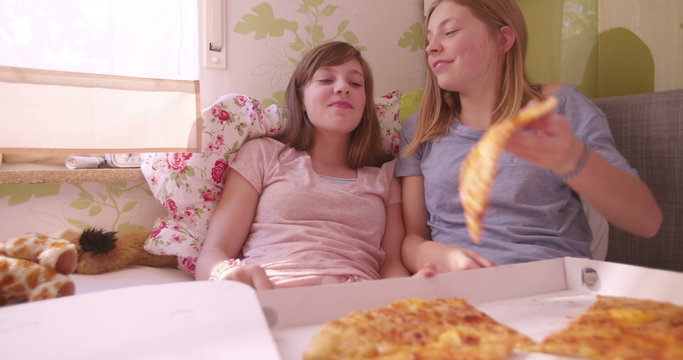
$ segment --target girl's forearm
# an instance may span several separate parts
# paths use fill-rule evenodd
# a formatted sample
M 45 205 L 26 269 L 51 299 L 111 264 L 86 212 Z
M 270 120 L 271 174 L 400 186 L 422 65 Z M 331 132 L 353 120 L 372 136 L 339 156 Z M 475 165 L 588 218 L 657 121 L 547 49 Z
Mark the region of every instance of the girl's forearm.
M 411 234 L 405 237 L 404 242 L 402 249 L 402 257 L 403 263 L 407 269 L 410 273 L 414 273 L 418 271 L 424 264 L 419 262 L 421 248 L 420 248 L 426 241 L 424 238 L 416 234 Z
M 612 224 L 624 230 L 643 237 L 653 237 L 658 231 L 663 218 L 662 211 L 647 185 L 641 180 L 620 170 L 609 163 L 601 156 L 593 151 L 590 156 L 583 171 L 576 176 L 567 180 L 567 184 L 575 190 Z

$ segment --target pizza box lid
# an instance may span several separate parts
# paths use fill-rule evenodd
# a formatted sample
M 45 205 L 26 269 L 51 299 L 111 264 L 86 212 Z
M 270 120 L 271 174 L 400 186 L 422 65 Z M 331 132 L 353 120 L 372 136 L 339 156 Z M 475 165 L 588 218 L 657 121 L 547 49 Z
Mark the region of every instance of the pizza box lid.
M 249 286 L 235 282 L 186 281 L 166 284 L 136 286 L 0 307 L 0 356 L 4 359 L 99 359 L 103 360 L 142 359 L 278 359 L 279 355 L 254 290 Z
M 354 310 L 364 310 L 383 306 L 395 301 L 412 297 L 432 299 L 448 297 L 463 297 L 488 315 L 538 341 L 567 325 L 569 321 L 583 313 L 593 302 L 598 294 L 603 295 L 653 299 L 683 305 L 683 273 L 577 258 L 558 258 L 519 264 L 440 274 L 431 279 L 417 278 L 398 278 L 364 282 L 267 290 L 258 292 L 258 297 L 280 352 L 282 359 L 301 359 L 312 337 L 326 321 L 337 319 Z M 516 354 L 510 359 L 559 359 L 563 357 L 537 353 L 531 354 Z

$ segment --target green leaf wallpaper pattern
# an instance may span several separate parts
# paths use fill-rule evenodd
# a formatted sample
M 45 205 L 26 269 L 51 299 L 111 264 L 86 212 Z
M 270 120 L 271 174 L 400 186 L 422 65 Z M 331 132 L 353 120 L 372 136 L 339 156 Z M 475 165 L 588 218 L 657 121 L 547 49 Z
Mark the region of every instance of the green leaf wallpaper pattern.
M 9 196 L 8 206 L 16 206 L 28 202 L 32 196 L 39 197 L 45 197 L 57 195 L 60 190 L 61 184 L 4 184 L 0 186 L 0 198 L 7 196 Z
M 235 26 L 235 32 L 242 34 L 254 33 L 254 39 L 259 40 L 270 36 L 277 37 L 283 36 L 286 29 L 296 33 L 298 29 L 298 25 L 296 22 L 275 18 L 271 5 L 267 3 L 262 3 L 251 10 L 255 13 L 242 16 L 242 20 Z
M 121 223 L 118 227 L 117 232 L 121 233 L 122 234 L 133 231 L 144 230 L 150 230 L 145 227 L 133 223 L 127 222 L 123 223 Z
M 80 189 L 79 198 L 70 204 L 73 207 L 82 210 L 88 210 L 88 216 L 92 217 L 101 213 L 104 208 L 114 212 L 114 216 L 111 220 L 111 229 L 117 231 L 121 231 L 121 226 L 120 222 L 123 215 L 132 211 L 136 208 L 142 207 L 141 202 L 144 199 L 138 199 L 134 201 L 128 201 L 123 204 L 119 202 L 124 195 L 136 191 L 143 191 L 152 200 L 152 194 L 145 181 L 132 184 L 125 182 L 112 182 L 104 184 L 104 191 L 97 191 L 97 197 L 86 191 L 80 183 L 72 183 L 68 184 Z M 138 225 L 127 223 L 126 228 L 142 229 L 143 227 Z M 72 224 L 78 221 L 77 219 L 67 219 L 73 220 Z
M 263 100 L 262 105 L 264 108 L 274 104 L 284 104 L 285 102 L 285 91 L 278 91 L 274 93 L 273 92 L 273 96 L 274 97 Z
M 424 48 L 423 31 L 423 25 L 420 21 L 410 26 L 408 30 L 404 32 L 401 38 L 398 42 L 398 46 L 402 48 L 408 48 L 412 52 L 419 51 Z
M 33 197 L 40 198 L 55 197 L 54 206 L 59 206 L 64 200 L 66 193 L 63 186 L 70 186 L 77 189 L 76 198 L 65 201 L 67 207 L 75 210 L 82 211 L 83 216 L 70 216 L 62 210 L 62 216 L 53 217 L 59 212 L 52 209 L 46 209 L 42 212 L 35 212 L 31 208 L 27 210 L 37 217 L 35 221 L 48 222 L 53 225 L 57 219 L 80 229 L 94 225 L 86 219 L 98 216 L 108 216 L 113 213 L 111 217 L 106 219 L 111 225 L 107 228 L 116 231 L 129 231 L 143 229 L 147 227 L 130 222 L 131 212 L 142 207 L 143 202 L 156 202 L 145 181 L 135 183 L 121 182 L 101 183 L 92 190 L 92 186 L 87 188 L 81 183 L 51 184 L 6 184 L 0 185 L 0 198 L 9 196 L 7 207 L 18 206 L 30 202 Z M 105 210 L 110 211 L 104 215 Z
M 346 19 L 340 21 L 335 27 L 336 31 L 330 34 L 326 33 L 326 25 L 330 25 L 326 18 L 333 16 L 341 6 L 329 3 L 325 0 L 302 0 L 296 12 L 306 16 L 307 22 L 301 27 L 297 21 L 276 17 L 271 5 L 266 2 L 262 3 L 251 9 L 252 13 L 243 15 L 233 30 L 238 34 L 245 35 L 253 34 L 255 40 L 261 40 L 271 37 L 283 37 L 288 33 L 293 37 L 286 47 L 297 54 L 285 54 L 284 58 L 290 63 L 274 67 L 279 70 L 285 65 L 293 67 L 297 65 L 302 56 L 311 49 L 323 43 L 336 40 L 343 40 L 352 44 L 362 51 L 366 51 L 367 47 L 363 46 L 359 38 L 353 31 L 349 30 L 350 21 Z M 264 107 L 273 104 L 284 105 L 284 91 L 275 91 L 272 97 L 262 101 Z

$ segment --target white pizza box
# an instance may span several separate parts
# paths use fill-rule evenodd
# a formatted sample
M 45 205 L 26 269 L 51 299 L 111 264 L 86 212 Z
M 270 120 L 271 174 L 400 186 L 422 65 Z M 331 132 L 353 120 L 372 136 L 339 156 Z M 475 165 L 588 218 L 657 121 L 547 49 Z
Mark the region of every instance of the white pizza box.
M 431 279 L 417 278 L 401 278 L 351 283 L 258 291 L 258 298 L 271 328 L 282 360 L 301 359 L 312 337 L 321 327 L 324 322 L 341 317 L 354 310 L 363 310 L 383 306 L 398 300 L 414 297 L 430 299 L 453 297 L 465 298 L 480 310 L 497 320 L 510 326 L 537 341 L 564 327 L 573 319 L 585 311 L 595 300 L 597 294 L 658 300 L 683 305 L 683 273 L 577 258 L 560 258 L 556 259 L 441 274 Z M 510 359 L 563 359 L 558 356 L 536 353 L 515 353 Z
M 683 273 L 673 272 L 583 259 L 566 258 L 442 274 L 431 279 L 415 278 L 388 279 L 354 283 L 256 291 L 244 284 L 233 282 L 182 281 L 165 284 L 145 285 L 85 293 L 74 296 L 0 307 L 0 358 L 5 359 L 230 359 L 300 359 L 310 340 L 325 321 L 336 319 L 353 310 L 362 310 L 386 305 L 393 301 L 411 297 L 432 298 L 463 297 L 494 318 L 538 340 L 561 328 L 586 309 L 598 294 L 656 299 L 683 305 Z M 559 359 L 553 356 L 538 354 L 516 354 L 513 359 Z
M 279 355 L 254 290 L 249 286 L 236 282 L 185 281 L 172 283 L 137 286 L 81 294 L 73 296 L 0 307 L 0 359 L 7 360 L 29 359 L 110 360 L 148 359 L 153 360 L 183 359 L 278 359 Z

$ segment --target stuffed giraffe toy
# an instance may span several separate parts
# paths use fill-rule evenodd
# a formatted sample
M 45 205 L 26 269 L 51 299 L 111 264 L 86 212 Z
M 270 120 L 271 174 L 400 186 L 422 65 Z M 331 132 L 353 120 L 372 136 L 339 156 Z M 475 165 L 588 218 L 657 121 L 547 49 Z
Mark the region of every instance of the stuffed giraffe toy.
M 69 241 L 35 233 L 29 233 L 0 242 L 0 305 L 11 304 L 28 301 L 34 301 L 75 294 L 75 285 L 68 276 L 75 271 L 77 263 L 77 254 L 75 245 Z
M 0 242 L 0 305 L 39 300 L 75 294 L 75 286 L 69 275 L 75 272 L 82 274 L 98 274 L 121 269 L 128 265 L 139 265 L 157 267 L 177 267 L 177 256 L 151 254 L 144 250 L 144 243 L 151 232 L 147 230 L 130 231 L 124 234 L 93 228 L 87 228 L 81 231 L 67 230 L 58 231 L 50 236 L 36 233 L 30 233 Z

